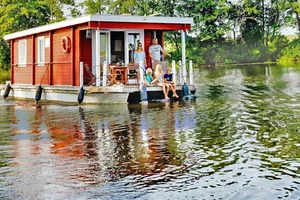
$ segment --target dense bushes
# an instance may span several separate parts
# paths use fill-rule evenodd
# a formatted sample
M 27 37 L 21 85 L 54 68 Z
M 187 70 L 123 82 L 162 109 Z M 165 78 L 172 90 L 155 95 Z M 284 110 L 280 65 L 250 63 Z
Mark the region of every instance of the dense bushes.
M 287 64 L 295 62 L 300 62 L 300 38 L 296 39 L 291 42 L 280 52 L 278 62 L 281 64 Z
M 288 45 L 288 39 L 284 36 L 278 36 L 271 42 L 266 45 L 259 45 L 242 43 L 242 42 L 235 44 L 231 41 L 221 41 L 212 45 L 208 44 L 205 46 L 201 46 L 202 44 L 197 45 L 196 41 L 191 41 L 194 39 L 190 39 L 188 44 L 187 51 L 187 55 L 188 59 L 192 60 L 197 63 L 204 64 L 215 64 L 220 63 L 224 64 L 237 63 L 242 63 L 265 62 L 277 62 L 278 54 Z M 292 49 L 289 51 L 296 51 L 300 52 L 298 45 L 298 49 Z M 292 60 L 296 60 L 295 58 Z M 297 54 L 296 52 L 293 53 Z
M 10 67 L 10 48 L 7 42 L 4 42 L 6 41 L 0 39 L 0 70 L 8 70 Z

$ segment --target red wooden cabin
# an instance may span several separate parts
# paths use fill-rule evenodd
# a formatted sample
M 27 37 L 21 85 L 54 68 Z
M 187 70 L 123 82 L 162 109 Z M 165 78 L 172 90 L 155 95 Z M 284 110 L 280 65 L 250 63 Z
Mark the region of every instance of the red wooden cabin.
M 148 67 L 150 64 L 150 60 L 148 54 L 148 49 L 151 44 L 152 38 L 156 37 L 163 47 L 164 41 L 164 31 L 179 30 L 184 34 L 190 28 L 193 21 L 192 18 L 159 17 L 149 16 L 140 16 L 89 15 L 78 18 L 38 27 L 6 35 L 4 39 L 10 41 L 11 47 L 11 84 L 18 84 L 35 85 L 39 84 L 50 85 L 80 86 L 80 70 L 79 63 L 82 62 L 88 65 L 93 74 L 97 74 L 95 66 L 99 66 L 105 60 L 110 64 L 121 60 L 126 64 L 133 62 L 133 49 L 135 49 L 138 41 L 142 43 L 147 56 Z M 85 70 L 85 83 L 89 82 L 89 77 Z M 185 60 L 185 48 L 184 50 L 182 61 Z M 182 40 L 184 44 L 184 36 Z

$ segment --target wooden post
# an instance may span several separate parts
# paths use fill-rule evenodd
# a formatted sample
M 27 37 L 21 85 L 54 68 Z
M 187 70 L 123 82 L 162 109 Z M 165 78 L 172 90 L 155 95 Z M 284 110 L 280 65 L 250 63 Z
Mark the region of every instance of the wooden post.
M 10 51 L 11 61 L 11 70 L 10 74 L 11 84 L 14 84 L 14 75 L 15 77 L 14 73 L 15 67 L 14 62 L 15 64 L 14 60 L 15 60 L 14 56 L 15 54 L 14 50 L 15 50 L 14 46 L 15 40 L 11 40 L 10 43 L 11 53 Z
M 106 86 L 107 78 L 107 61 L 104 61 L 103 64 L 103 86 Z
M 96 42 L 96 86 L 100 86 L 101 84 L 101 79 L 100 74 L 101 76 L 101 72 L 100 69 L 101 71 L 100 64 L 101 66 L 100 59 L 100 31 L 98 30 L 96 30 L 96 38 L 95 36 Z
M 32 78 L 31 76 L 32 80 L 32 85 L 35 85 L 35 70 L 36 72 L 35 67 L 35 52 L 36 54 L 35 48 L 36 50 L 35 45 L 35 35 L 32 35 Z
M 84 74 L 83 66 L 83 62 L 80 62 L 80 87 L 82 87 L 84 82 L 84 75 L 83 72 Z
M 49 51 L 49 85 L 52 85 L 53 81 L 52 78 L 54 77 L 52 76 L 53 70 L 53 45 L 54 47 L 53 42 L 53 35 L 52 31 L 49 31 L 50 44 Z
M 181 61 L 182 60 L 178 61 L 179 67 L 179 76 L 180 84 L 183 84 L 183 78 L 182 69 L 182 65 Z
M 189 62 L 189 69 L 190 83 L 192 86 L 193 82 L 193 64 L 191 59 Z
M 75 29 L 73 25 L 71 28 L 71 83 L 73 87 L 75 84 Z
M 173 81 L 176 85 L 177 81 L 177 79 L 176 75 L 177 75 L 176 71 L 176 67 L 175 62 L 176 61 L 172 60 L 172 69 L 173 77 Z
M 187 75 L 186 70 L 186 54 L 185 39 L 185 31 L 183 30 L 181 30 L 181 40 L 182 56 L 182 63 L 183 81 L 186 82 Z
M 138 68 L 139 66 L 138 72 L 139 70 L 139 85 L 142 86 L 143 84 L 143 77 L 145 73 L 144 70 L 147 70 L 145 68 L 145 64 L 146 64 L 145 62 L 143 67 L 142 64 L 143 66 L 143 62 L 141 61 L 139 61 L 139 65 Z

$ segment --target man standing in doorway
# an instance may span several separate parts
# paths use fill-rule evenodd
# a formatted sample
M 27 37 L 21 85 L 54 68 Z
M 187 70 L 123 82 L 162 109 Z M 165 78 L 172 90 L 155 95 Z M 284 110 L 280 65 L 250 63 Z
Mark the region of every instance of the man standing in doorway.
M 160 52 L 162 52 L 164 54 L 169 55 L 167 56 L 171 57 L 171 55 L 164 51 L 165 50 L 161 47 L 162 46 L 158 44 L 158 42 L 157 38 L 155 38 L 152 40 L 152 44 L 149 48 L 149 56 L 151 59 L 152 65 L 152 69 L 154 69 L 154 66 L 153 66 L 155 62 L 159 62 L 161 61 L 161 57 Z

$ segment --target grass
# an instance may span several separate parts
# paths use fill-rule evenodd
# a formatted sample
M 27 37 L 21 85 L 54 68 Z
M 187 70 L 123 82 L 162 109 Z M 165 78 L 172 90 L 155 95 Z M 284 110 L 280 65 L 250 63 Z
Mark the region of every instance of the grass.
M 0 84 L 4 84 L 6 80 L 7 81 L 10 80 L 10 70 L 6 71 L 2 70 L 0 70 Z
M 286 35 L 286 37 L 287 37 L 289 41 L 291 41 L 298 38 L 298 35 L 294 34 L 295 35 Z

